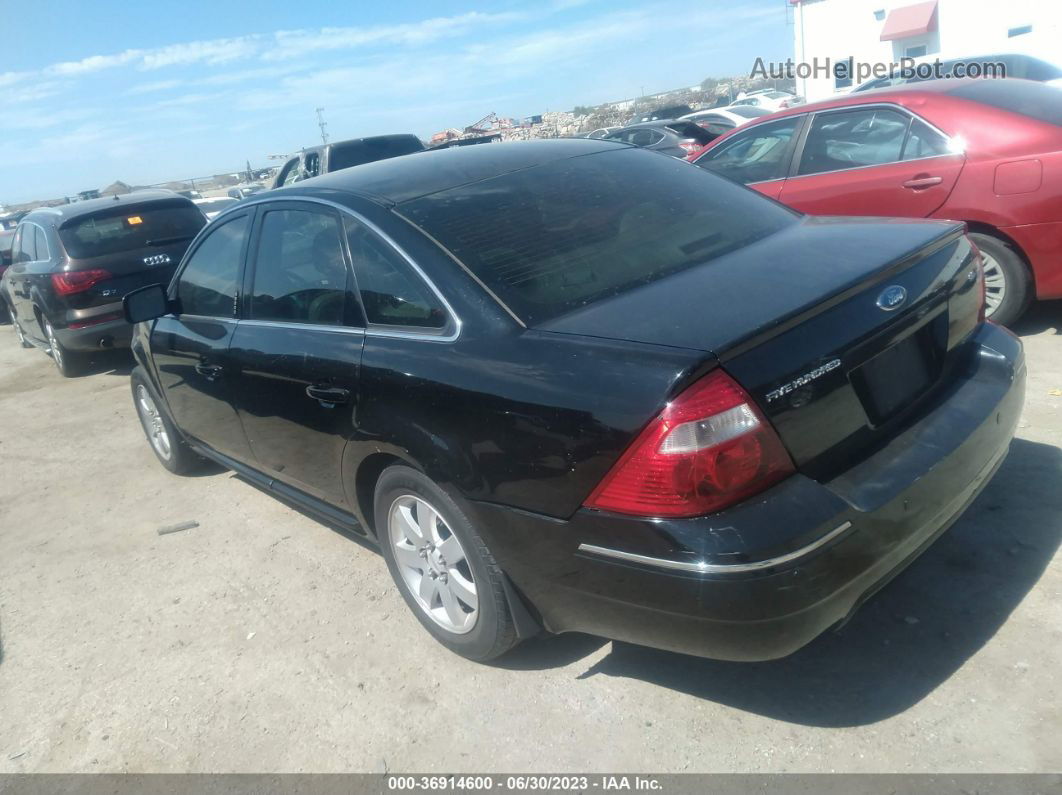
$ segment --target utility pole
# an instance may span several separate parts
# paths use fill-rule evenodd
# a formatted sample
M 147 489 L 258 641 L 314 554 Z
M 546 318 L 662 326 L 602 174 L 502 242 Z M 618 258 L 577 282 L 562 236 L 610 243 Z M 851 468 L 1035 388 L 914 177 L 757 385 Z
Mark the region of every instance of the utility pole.
M 328 143 L 328 135 L 326 131 L 327 124 L 324 119 L 323 115 L 324 107 L 317 107 L 316 111 L 323 145 Z

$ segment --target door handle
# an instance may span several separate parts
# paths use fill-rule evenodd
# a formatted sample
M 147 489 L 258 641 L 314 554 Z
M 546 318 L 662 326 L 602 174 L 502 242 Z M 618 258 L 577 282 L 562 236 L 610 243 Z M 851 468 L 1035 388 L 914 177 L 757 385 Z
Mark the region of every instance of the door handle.
M 209 379 L 213 379 L 217 377 L 222 373 L 223 369 L 220 365 L 210 365 L 203 363 L 197 363 L 195 366 L 195 371 L 199 374 Z
M 326 407 L 331 407 L 338 404 L 344 404 L 348 402 L 351 394 L 349 390 L 341 388 L 324 385 L 311 385 L 306 388 L 306 393 L 308 397 L 318 401 Z
M 924 189 L 938 185 L 943 182 L 943 178 L 939 176 L 929 176 L 927 175 L 913 178 L 904 182 L 903 187 L 914 190 Z

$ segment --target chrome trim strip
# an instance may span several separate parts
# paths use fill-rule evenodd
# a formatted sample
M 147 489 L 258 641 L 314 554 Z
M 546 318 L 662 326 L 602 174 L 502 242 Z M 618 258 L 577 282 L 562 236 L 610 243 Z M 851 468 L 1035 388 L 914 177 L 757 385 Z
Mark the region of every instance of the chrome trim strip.
M 236 323 L 241 326 L 246 326 L 272 328 L 281 328 L 307 330 L 361 335 L 365 335 L 365 330 L 361 328 L 325 324 L 303 323 L 254 319 L 240 319 Z
M 367 336 L 415 339 L 433 342 L 454 342 L 460 335 L 463 324 L 461 319 L 435 284 L 405 250 L 389 235 L 368 219 L 353 209 L 332 201 L 303 195 L 290 195 L 278 193 L 275 197 L 266 195 L 253 200 L 242 200 L 236 205 L 220 213 L 209 225 L 215 224 L 227 215 L 253 206 L 278 202 L 307 202 L 328 206 L 354 218 L 364 225 L 389 245 L 404 259 L 444 306 L 453 325 L 453 331 L 448 334 L 440 334 L 428 329 L 418 332 L 374 330 L 371 326 L 365 331 Z
M 807 555 L 824 546 L 852 527 L 851 521 L 847 521 L 812 543 L 790 553 L 763 560 L 746 563 L 724 564 L 714 564 L 703 561 L 679 561 L 642 555 L 589 544 L 579 544 L 578 551 L 659 568 L 705 574 L 725 574 L 757 571 L 785 564 Z

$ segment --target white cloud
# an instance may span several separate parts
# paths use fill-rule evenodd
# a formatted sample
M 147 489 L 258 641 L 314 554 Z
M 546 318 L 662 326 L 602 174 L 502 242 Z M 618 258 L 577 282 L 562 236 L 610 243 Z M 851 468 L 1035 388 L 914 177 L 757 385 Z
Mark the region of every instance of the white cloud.
M 127 64 L 141 57 L 143 53 L 141 50 L 130 49 L 121 53 L 110 55 L 93 55 L 80 60 L 57 63 L 45 68 L 44 73 L 63 76 L 75 76 L 113 68 Z

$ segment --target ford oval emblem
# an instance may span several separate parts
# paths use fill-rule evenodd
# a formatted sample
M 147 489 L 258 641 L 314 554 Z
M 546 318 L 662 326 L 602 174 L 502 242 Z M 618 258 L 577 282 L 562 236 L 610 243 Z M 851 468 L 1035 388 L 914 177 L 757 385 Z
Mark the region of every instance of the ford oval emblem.
M 904 287 L 898 285 L 894 285 L 886 288 L 878 297 L 875 304 L 884 311 L 893 311 L 899 308 L 905 302 L 907 294 Z

